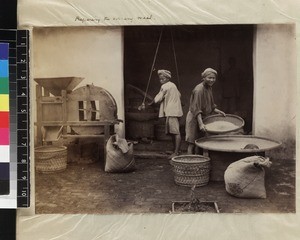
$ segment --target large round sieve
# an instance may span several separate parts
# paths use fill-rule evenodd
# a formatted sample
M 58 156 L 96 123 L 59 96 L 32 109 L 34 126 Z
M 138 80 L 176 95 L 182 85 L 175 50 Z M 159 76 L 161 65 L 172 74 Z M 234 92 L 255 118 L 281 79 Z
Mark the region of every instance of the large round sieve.
M 281 144 L 281 142 L 272 140 L 267 138 L 250 135 L 219 135 L 215 136 L 211 136 L 198 139 L 195 142 L 197 146 L 203 149 L 215 151 L 230 152 L 239 152 L 244 153 L 259 152 L 263 152 L 279 147 Z M 257 149 L 244 149 L 248 144 L 255 145 L 259 148 Z

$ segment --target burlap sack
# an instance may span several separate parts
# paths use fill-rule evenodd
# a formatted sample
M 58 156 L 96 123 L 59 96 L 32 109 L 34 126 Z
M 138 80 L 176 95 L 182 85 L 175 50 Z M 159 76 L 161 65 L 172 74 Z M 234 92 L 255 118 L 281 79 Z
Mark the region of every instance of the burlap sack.
M 271 163 L 268 158 L 263 157 L 259 156 L 252 156 L 240 160 L 229 165 L 225 172 L 224 176 L 225 182 L 226 191 L 230 194 L 236 197 L 245 198 L 266 198 L 265 179 L 265 172 L 264 167 L 270 167 Z
M 115 173 L 118 172 L 127 172 L 131 171 L 135 169 L 135 162 L 133 152 L 133 144 L 129 142 L 128 145 L 128 150 L 125 154 L 123 152 L 119 146 L 117 145 L 119 141 L 117 143 L 116 139 L 116 135 L 112 135 L 107 142 L 106 147 L 106 153 L 105 172 Z M 122 141 L 122 144 L 124 144 L 124 141 Z

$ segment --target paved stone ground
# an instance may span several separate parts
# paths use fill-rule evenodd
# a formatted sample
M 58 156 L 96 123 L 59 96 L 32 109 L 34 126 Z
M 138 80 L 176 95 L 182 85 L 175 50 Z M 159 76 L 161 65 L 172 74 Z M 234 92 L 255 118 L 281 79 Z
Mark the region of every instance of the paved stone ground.
M 163 158 L 158 159 L 150 158 L 136 158 L 136 170 L 130 173 L 114 174 L 105 173 L 100 162 L 88 164 L 82 164 L 70 163 L 64 172 L 49 174 L 36 173 L 36 213 L 40 214 L 61 213 L 69 214 L 84 213 L 94 214 L 139 213 L 170 213 L 172 201 L 179 201 L 190 200 L 190 189 L 186 187 L 178 186 L 174 183 L 171 167 L 168 160 Z M 217 201 L 219 208 L 222 213 L 288 213 L 295 212 L 295 160 L 273 160 L 273 166 L 267 171 L 266 178 L 267 199 L 241 199 L 230 196 L 225 190 L 224 182 L 211 182 L 206 186 L 196 188 L 194 195 L 202 201 Z

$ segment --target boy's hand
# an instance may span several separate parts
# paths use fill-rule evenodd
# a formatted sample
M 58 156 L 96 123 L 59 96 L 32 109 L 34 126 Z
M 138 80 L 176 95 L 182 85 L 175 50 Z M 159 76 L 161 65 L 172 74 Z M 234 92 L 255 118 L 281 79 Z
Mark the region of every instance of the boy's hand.
M 150 101 L 152 102 L 148 103 L 148 106 L 150 106 L 154 104 L 154 101 Z
M 224 115 L 222 116 L 226 117 L 226 114 L 222 111 L 220 111 L 219 114 Z
M 205 132 L 207 132 L 207 130 L 204 124 L 203 124 L 199 126 L 200 131 Z
M 141 106 L 138 107 L 138 109 L 139 111 L 144 110 L 145 110 L 145 104 L 143 103 L 142 102 Z
M 222 116 L 226 117 L 226 114 L 222 111 L 217 109 L 217 110 L 214 111 L 218 114 L 224 115 Z

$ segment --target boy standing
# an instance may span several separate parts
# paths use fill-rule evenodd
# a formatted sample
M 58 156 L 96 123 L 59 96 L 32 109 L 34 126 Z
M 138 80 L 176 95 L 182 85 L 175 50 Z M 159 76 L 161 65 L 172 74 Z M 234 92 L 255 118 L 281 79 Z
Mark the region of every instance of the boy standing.
M 181 137 L 179 127 L 179 119 L 183 114 L 181 103 L 181 95 L 174 83 L 170 81 L 171 77 L 171 72 L 167 70 L 158 70 L 158 74 L 159 80 L 161 84 L 161 88 L 159 92 L 154 99 L 150 104 L 156 103 L 160 103 L 159 118 L 165 117 L 166 119 L 165 133 L 171 135 L 174 147 L 174 153 L 168 158 L 170 159 L 175 156 L 179 154 L 181 142 Z
M 227 116 L 224 112 L 216 108 L 214 101 L 212 90 L 212 86 L 213 86 L 217 78 L 217 71 L 211 68 L 208 68 L 203 71 L 201 75 L 203 81 L 195 87 L 193 91 L 191 96 L 190 101 L 189 111 L 186 117 L 186 140 L 188 143 L 188 154 L 193 154 L 198 152 L 195 152 L 195 140 L 201 137 L 205 136 L 206 131 L 206 127 L 203 123 L 202 119 L 214 113 L 221 114 L 224 116 Z

